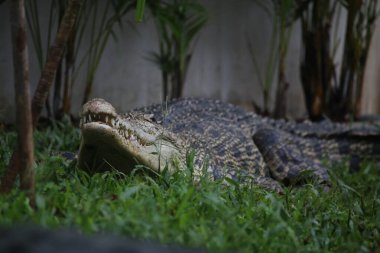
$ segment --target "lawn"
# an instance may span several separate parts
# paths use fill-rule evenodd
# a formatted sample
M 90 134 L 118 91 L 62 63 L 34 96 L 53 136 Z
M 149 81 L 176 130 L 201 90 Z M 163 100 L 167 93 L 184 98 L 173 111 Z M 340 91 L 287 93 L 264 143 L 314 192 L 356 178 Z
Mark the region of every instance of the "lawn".
M 143 173 L 124 175 L 115 171 L 102 174 L 89 175 L 77 169 L 62 157 L 54 155 L 54 151 L 74 151 L 78 149 L 80 136 L 79 130 L 62 123 L 56 123 L 51 126 L 35 133 L 37 182 L 37 210 L 31 209 L 24 194 L 15 189 L 8 196 L 0 196 L 0 225 L 9 225 L 24 223 L 31 223 L 50 228 L 65 227 L 74 227 L 86 233 L 109 232 L 138 238 L 157 240 L 164 243 L 172 243 L 208 249 L 213 252 L 230 251 L 237 252 L 380 252 L 380 169 L 374 165 L 364 164 L 359 172 L 351 173 L 345 165 L 336 166 L 330 170 L 333 186 L 329 192 L 321 192 L 310 184 L 300 188 L 286 188 L 286 195 L 280 195 L 252 186 L 241 186 L 231 182 L 209 181 L 206 176 L 197 184 L 193 183 L 190 172 L 192 168 L 185 168 L 173 174 L 164 173 L 154 178 Z M 0 176 L 4 172 L 16 140 L 15 132 L 10 130 L 0 130 Z M 140 167 L 135 171 L 143 171 Z

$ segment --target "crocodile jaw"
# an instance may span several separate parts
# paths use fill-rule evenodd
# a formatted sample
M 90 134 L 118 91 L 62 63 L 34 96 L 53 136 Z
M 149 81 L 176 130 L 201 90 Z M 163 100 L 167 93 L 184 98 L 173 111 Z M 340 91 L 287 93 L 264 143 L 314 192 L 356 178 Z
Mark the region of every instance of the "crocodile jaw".
M 124 116 L 118 115 L 112 105 L 101 99 L 94 99 L 84 105 L 82 112 L 81 127 L 82 137 L 78 161 L 79 168 L 91 171 L 101 171 L 108 170 L 112 168 L 125 172 L 129 172 L 134 168 L 136 164 L 141 164 L 157 172 L 166 167 L 171 171 L 175 169 L 175 165 L 181 161 L 181 154 L 174 140 L 160 126 L 153 122 L 145 115 L 137 113 Z

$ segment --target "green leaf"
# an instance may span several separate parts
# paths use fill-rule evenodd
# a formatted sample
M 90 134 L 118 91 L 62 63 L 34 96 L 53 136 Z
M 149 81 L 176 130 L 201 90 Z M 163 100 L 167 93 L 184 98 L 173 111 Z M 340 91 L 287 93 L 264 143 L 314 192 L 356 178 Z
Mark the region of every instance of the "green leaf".
M 144 14 L 145 4 L 145 0 L 137 0 L 136 7 L 135 16 L 135 20 L 138 22 L 142 22 Z

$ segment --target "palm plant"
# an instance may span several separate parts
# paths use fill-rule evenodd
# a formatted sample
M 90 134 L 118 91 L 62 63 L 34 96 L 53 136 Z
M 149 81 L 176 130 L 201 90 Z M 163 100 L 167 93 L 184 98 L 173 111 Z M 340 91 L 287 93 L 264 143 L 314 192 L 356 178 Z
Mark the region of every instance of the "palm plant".
M 198 33 L 205 24 L 207 20 L 207 13 L 205 8 L 198 3 L 188 0 L 176 0 L 160 1 L 152 0 L 147 2 L 147 6 L 152 14 L 158 32 L 159 40 L 159 51 L 151 53 L 149 59 L 157 64 L 161 70 L 162 74 L 163 88 L 163 100 L 180 97 L 182 94 L 189 62 L 190 62 L 195 38 Z
M 303 49 L 304 53 L 301 65 L 301 79 L 305 96 L 306 105 L 310 118 L 316 120 L 323 118 L 326 115 L 335 120 L 345 120 L 350 115 L 354 116 L 358 114 L 360 108 L 361 94 L 363 83 L 365 65 L 376 19 L 379 13 L 377 6 L 377 0 L 368 0 L 364 1 L 348 0 L 333 1 L 323 0 L 297 0 L 298 8 L 297 15 L 301 20 Z M 334 15 L 341 6 L 347 9 L 347 14 L 345 37 L 343 43 L 343 55 L 341 68 L 339 79 L 337 75 L 336 67 L 333 61 L 336 47 L 336 45 L 331 45 L 331 31 Z
M 269 57 L 264 76 L 260 72 L 254 49 L 249 40 L 248 43 L 248 47 L 257 77 L 262 91 L 263 103 L 261 107 L 254 103 L 257 110 L 263 114 L 268 115 L 270 114 L 276 118 L 284 117 L 286 113 L 286 93 L 288 86 L 285 73 L 285 63 L 290 35 L 292 30 L 293 18 L 296 5 L 294 0 L 284 0 L 280 1 L 276 0 L 269 1 L 255 0 L 273 19 L 273 25 L 269 48 L 270 52 Z M 269 106 L 271 99 L 270 97 L 274 82 L 276 70 L 277 72 L 277 83 L 274 102 L 274 108 L 272 112 L 270 112 Z
M 28 82 L 28 63 L 25 22 L 24 13 L 24 0 L 12 1 L 11 15 L 12 31 L 12 38 L 14 46 L 14 62 L 18 118 L 18 127 L 21 132 L 19 143 L 21 148 L 16 148 L 12 155 L 7 169 L 1 181 L 0 188 L 0 192 L 5 193 L 10 191 L 18 174 L 21 176 L 21 188 L 27 190 L 30 198 L 30 203 L 34 206 L 34 171 L 32 167 L 33 159 L 33 148 L 32 129 L 36 128 L 42 109 L 43 105 L 47 99 L 49 91 L 57 72 L 58 66 L 62 60 L 65 46 L 69 40 L 69 38 L 77 21 L 77 16 L 81 9 L 84 0 L 72 0 L 68 2 L 67 10 L 62 15 L 60 25 L 51 48 L 47 52 L 46 62 L 43 67 L 39 82 L 31 104 L 32 109 L 30 114 L 30 101 Z M 43 63 L 41 37 L 39 31 L 38 15 L 34 15 L 33 19 L 37 33 L 32 33 L 35 46 L 38 51 L 39 61 L 41 69 Z M 144 0 L 138 0 L 137 5 L 136 20 L 142 20 L 144 5 Z M 49 28 L 48 30 L 50 34 L 51 23 L 49 21 Z M 36 2 L 32 2 L 32 6 L 36 7 Z M 32 13 L 37 14 L 36 9 Z
M 53 108 L 55 117 L 70 113 L 72 90 L 79 73 L 83 73 L 83 67 L 85 67 L 86 84 L 82 103 L 86 102 L 91 94 L 94 78 L 105 48 L 109 40 L 110 36 L 117 37 L 117 35 L 114 31 L 115 24 L 122 25 L 121 18 L 127 13 L 135 7 L 136 0 L 113 0 L 109 1 L 89 0 L 84 0 L 83 8 L 80 9 L 79 17 L 75 23 L 74 30 L 67 42 L 65 46 L 66 50 L 64 56 L 61 60 L 56 74 L 53 101 Z M 39 8 L 40 1 L 35 0 L 29 0 L 26 7 L 28 23 L 39 65 L 41 70 L 45 59 L 45 54 L 51 43 L 51 37 L 56 29 L 56 24 L 60 23 L 67 6 L 67 0 L 52 0 L 50 4 L 49 19 L 47 32 L 45 37 L 41 30 Z M 91 39 L 89 43 L 83 40 L 86 35 Z M 142 16 L 142 11 L 139 11 L 138 16 Z M 80 56 L 80 51 L 86 52 Z M 45 39 L 46 48 L 43 47 Z M 143 5 L 138 8 L 143 10 Z M 144 2 L 140 0 L 138 3 Z
M 363 86 L 365 66 L 371 41 L 375 26 L 375 22 L 378 16 L 380 11 L 377 7 L 378 0 L 357 1 L 347 0 L 341 0 L 342 5 L 346 8 L 348 14 L 346 26 L 346 31 L 343 57 L 339 82 L 330 104 L 338 102 L 338 107 L 332 107 L 336 110 L 331 111 L 332 116 L 339 119 L 349 114 L 357 117 L 360 111 L 361 97 Z
M 331 52 L 331 29 L 335 11 L 337 7 L 337 0 L 332 3 L 328 0 L 314 1 L 309 1 L 297 1 L 299 6 L 298 13 L 301 23 L 302 33 L 303 51 L 301 63 L 301 81 L 305 97 L 306 106 L 309 116 L 313 120 L 317 120 L 321 118 L 326 109 L 326 101 L 330 95 L 330 91 L 331 83 L 334 81 L 335 69 Z

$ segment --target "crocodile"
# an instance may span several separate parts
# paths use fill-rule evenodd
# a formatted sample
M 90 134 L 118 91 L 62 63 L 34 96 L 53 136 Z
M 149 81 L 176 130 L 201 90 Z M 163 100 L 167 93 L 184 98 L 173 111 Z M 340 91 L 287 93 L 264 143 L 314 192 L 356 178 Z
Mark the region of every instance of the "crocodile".
M 350 124 L 297 122 L 266 118 L 228 103 L 210 99 L 190 98 L 178 99 L 133 110 L 120 115 L 113 106 L 105 100 L 96 98 L 83 105 L 80 127 L 82 135 L 78 159 L 78 168 L 93 172 L 98 172 L 115 169 L 129 174 L 138 164 L 158 174 L 165 169 L 171 172 L 187 167 L 192 153 L 193 160 L 193 175 L 196 180 L 205 175 L 212 179 L 229 179 L 246 184 L 254 184 L 281 193 L 285 185 L 299 185 L 309 180 L 328 189 L 331 185 L 325 161 L 332 163 L 347 161 L 352 168 L 357 168 L 361 161 L 368 159 L 378 161 L 380 153 L 380 129 L 374 125 L 354 123 Z

